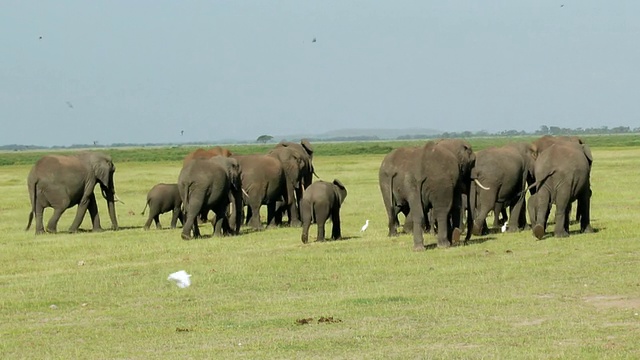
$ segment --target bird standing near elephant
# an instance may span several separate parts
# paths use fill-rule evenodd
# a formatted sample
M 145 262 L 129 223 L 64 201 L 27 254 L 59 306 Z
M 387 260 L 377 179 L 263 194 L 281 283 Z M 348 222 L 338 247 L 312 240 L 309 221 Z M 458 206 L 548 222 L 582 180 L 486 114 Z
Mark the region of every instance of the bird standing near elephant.
M 347 191 L 345 186 L 338 179 L 334 179 L 333 182 L 322 181 L 322 180 L 312 183 L 306 190 L 302 199 L 300 208 L 302 223 L 302 230 L 301 239 L 304 244 L 308 243 L 308 235 L 310 226 L 313 222 L 317 224 L 317 237 L 316 241 L 320 242 L 325 241 L 325 227 L 326 221 L 330 219 L 332 222 L 332 228 L 331 239 L 336 240 L 341 239 L 340 209 L 347 195 Z
M 82 152 L 75 155 L 66 156 L 58 155 L 46 155 L 39 159 L 30 171 L 27 182 L 31 206 L 28 223 L 26 230 L 30 228 L 34 215 L 36 220 L 36 234 L 44 234 L 43 214 L 45 208 L 51 207 L 55 210 L 47 225 L 46 231 L 52 233 L 57 232 L 57 225 L 60 218 L 66 209 L 78 205 L 76 215 L 69 229 L 70 233 L 77 232 L 87 211 L 89 211 L 94 231 L 102 231 L 94 189 L 97 183 L 100 187 L 101 192 L 107 203 L 112 229 L 118 230 L 118 223 L 115 208 L 115 202 L 117 198 L 115 192 L 114 177 L 115 167 L 110 156 L 96 152 Z

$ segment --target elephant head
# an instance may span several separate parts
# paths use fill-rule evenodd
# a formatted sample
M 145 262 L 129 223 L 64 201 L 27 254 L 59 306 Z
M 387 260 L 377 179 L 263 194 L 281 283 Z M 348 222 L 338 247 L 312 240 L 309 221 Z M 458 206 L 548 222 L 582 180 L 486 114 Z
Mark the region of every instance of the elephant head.
M 469 184 L 471 179 L 471 171 L 475 165 L 476 157 L 469 142 L 461 139 L 441 139 L 436 141 L 436 146 L 442 146 L 452 152 L 457 159 L 461 177 L 465 188 L 463 192 L 467 193 Z
M 96 181 L 100 186 L 102 195 L 106 199 L 110 218 L 112 223 L 112 227 L 114 230 L 118 228 L 118 224 L 115 209 L 115 201 L 117 201 L 117 197 L 115 193 L 114 174 L 116 169 L 110 156 L 105 154 L 99 153 L 88 152 L 81 155 L 89 168 Z
M 334 187 L 334 191 L 339 200 L 341 205 L 343 203 L 347 195 L 347 191 L 345 186 L 342 184 L 340 180 L 334 178 L 333 183 Z

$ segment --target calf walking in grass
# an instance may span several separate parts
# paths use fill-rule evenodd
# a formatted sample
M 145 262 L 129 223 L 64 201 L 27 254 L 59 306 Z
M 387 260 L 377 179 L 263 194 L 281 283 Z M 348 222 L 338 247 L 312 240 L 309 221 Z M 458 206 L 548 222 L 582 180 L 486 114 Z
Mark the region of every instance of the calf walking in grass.
M 333 182 L 319 181 L 312 183 L 305 191 L 301 202 L 300 209 L 302 221 L 302 232 L 301 239 L 304 244 L 308 243 L 308 236 L 309 228 L 312 223 L 317 223 L 318 229 L 317 241 L 325 241 L 325 223 L 330 218 L 332 222 L 332 233 L 331 238 L 336 240 L 341 238 L 340 215 L 340 209 L 343 202 L 347 195 L 347 191 L 343 184 L 336 178 Z

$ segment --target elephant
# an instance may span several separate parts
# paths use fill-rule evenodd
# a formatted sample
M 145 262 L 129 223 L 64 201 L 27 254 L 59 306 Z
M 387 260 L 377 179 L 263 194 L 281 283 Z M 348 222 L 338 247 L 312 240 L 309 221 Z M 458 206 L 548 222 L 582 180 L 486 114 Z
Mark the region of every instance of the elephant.
M 437 235 L 439 247 L 449 247 L 452 243 L 458 243 L 461 232 L 459 228 L 464 176 L 467 170 L 469 172 L 476 158 L 470 146 L 463 140 L 456 140 L 461 148 L 455 153 L 448 148 L 455 141 L 430 141 L 420 148 L 398 151 L 392 156 L 388 155 L 382 163 L 379 175 L 380 186 L 389 219 L 389 233 L 393 234 L 399 208 L 406 205 L 409 209 L 409 216 L 413 225 L 414 251 L 425 251 L 423 233 L 427 213 L 432 210 L 433 223 L 440 225 Z M 402 199 L 396 199 L 396 195 L 400 195 Z
M 336 240 L 341 239 L 340 209 L 347 195 L 347 191 L 345 187 L 338 179 L 334 179 L 333 182 L 322 181 L 322 180 L 312 183 L 306 190 L 301 201 L 300 209 L 302 221 L 302 230 L 301 239 L 304 244 L 308 243 L 308 238 L 309 228 L 312 223 L 317 223 L 317 237 L 316 241 L 321 242 L 325 241 L 325 222 L 330 218 L 332 222 L 332 232 L 331 239 Z
M 212 222 L 213 234 L 219 236 L 238 234 L 241 221 L 242 197 L 241 172 L 238 160 L 231 158 L 218 156 L 208 159 L 196 158 L 186 164 L 182 169 L 179 175 L 178 184 L 179 191 L 185 213 L 185 221 L 181 235 L 182 239 L 188 240 L 201 237 L 196 218 L 211 211 L 215 213 L 215 218 Z M 228 215 L 227 212 L 228 205 L 231 209 Z M 231 221 L 227 216 L 231 217 Z
M 242 186 L 246 193 L 244 201 L 248 208 L 246 221 L 253 229 L 262 229 L 260 217 L 260 209 L 261 205 L 267 205 L 267 226 L 276 225 L 276 218 L 277 204 L 280 200 L 284 205 L 290 205 L 291 200 L 288 196 L 286 179 L 282 164 L 274 157 L 265 155 L 255 154 L 253 155 L 235 155 L 231 157 L 238 161 L 242 174 Z
M 216 156 L 220 156 L 229 157 L 233 155 L 232 152 L 225 148 L 218 146 L 216 146 L 208 150 L 203 149 L 199 148 L 194 151 L 186 156 L 183 161 L 183 167 L 188 162 L 196 158 L 200 158 L 207 159 Z
M 287 212 L 288 216 L 288 221 L 291 226 L 300 226 L 300 221 L 299 206 L 304 190 L 311 185 L 315 171 L 313 164 L 313 147 L 307 139 L 302 139 L 300 143 L 287 142 L 283 141 L 276 145 L 267 155 L 277 158 L 281 163 L 286 177 L 287 193 L 288 199 L 291 199 Z M 277 218 L 276 222 L 281 222 Z
M 88 210 L 92 221 L 93 231 L 102 231 L 96 199 L 94 192 L 95 185 L 99 184 L 103 196 L 106 200 L 113 230 L 118 230 L 118 224 L 115 208 L 115 203 L 118 199 L 115 193 L 114 178 L 115 167 L 110 156 L 97 152 L 81 152 L 74 155 L 67 156 L 57 155 L 46 155 L 39 159 L 30 171 L 27 182 L 31 205 L 31 209 L 26 230 L 30 228 L 34 215 L 36 219 L 36 234 L 44 234 L 43 217 L 44 208 L 52 207 L 54 212 L 47 225 L 47 232 L 56 233 L 58 221 L 65 210 L 73 206 L 78 205 L 76 216 L 69 229 L 71 233 L 77 232 L 83 220 L 85 214 Z
M 447 171 L 451 170 L 457 173 L 452 191 L 452 206 L 445 228 L 458 229 L 455 238 L 459 237 L 462 215 L 464 209 L 463 202 L 467 202 L 464 196 L 469 186 L 471 170 L 475 162 L 475 156 L 470 145 L 467 141 L 458 139 L 442 139 L 428 142 L 424 147 L 408 147 L 395 149 L 384 158 L 379 170 L 379 184 L 388 217 L 389 236 L 397 236 L 398 217 L 399 212 L 403 212 L 406 218 L 404 228 L 413 232 L 415 226 L 410 204 L 410 198 L 415 191 L 411 186 L 415 185 L 415 176 L 422 177 L 434 172 L 438 169 L 425 170 L 423 164 L 418 163 L 426 156 L 435 166 L 440 166 L 439 159 L 445 152 L 454 157 L 446 156 L 445 158 L 451 161 L 452 168 L 447 167 Z M 428 212 L 418 217 L 421 221 L 418 227 L 427 230 L 434 229 L 439 217 L 430 213 L 434 210 L 428 207 L 423 210 Z M 425 155 L 427 144 L 430 149 L 435 147 L 439 148 L 436 155 Z M 446 246 L 445 241 L 439 240 L 442 246 Z M 448 236 L 449 231 L 445 231 L 443 236 Z M 471 222 L 467 219 L 467 223 L 470 227 Z M 414 231 L 414 240 L 416 236 Z
M 556 204 L 554 236 L 559 237 L 569 236 L 569 214 L 572 202 L 577 200 L 580 213 L 580 232 L 593 232 L 590 222 L 590 200 L 591 196 L 590 181 L 590 175 L 591 161 L 588 157 L 585 145 L 573 142 L 561 141 L 551 145 L 539 154 L 534 167 L 536 182 L 529 187 L 535 188 L 535 195 L 529 198 L 535 215 L 532 220 L 532 228 L 534 236 L 539 239 L 544 236 L 551 204 Z
M 532 142 L 536 148 L 538 153 L 541 153 L 552 145 L 559 142 L 562 143 L 571 143 L 580 145 L 582 147 L 584 155 L 587 157 L 589 164 L 589 172 L 591 168 L 593 163 L 593 157 L 590 148 L 580 137 L 576 136 L 559 136 L 545 135 Z M 581 200 L 578 200 L 577 205 L 576 217 L 576 221 L 580 221 L 580 217 L 582 212 L 582 205 Z M 536 189 L 532 189 L 532 195 L 535 190 Z
M 152 188 L 147 195 L 145 207 L 141 213 L 143 216 L 148 206 L 149 208 L 149 215 L 143 229 L 148 230 L 153 220 L 159 230 L 162 227 L 158 216 L 167 212 L 172 211 L 171 229 L 176 227 L 178 219 L 184 226 L 184 214 L 182 210 L 182 202 L 177 184 L 171 184 L 159 183 L 152 187 Z
M 488 191 L 477 186 L 475 182 L 471 182 L 470 205 L 474 216 L 473 235 L 482 235 L 485 230 L 485 221 L 489 211 L 494 210 L 494 227 L 499 227 L 499 213 L 509 205 L 510 209 L 508 231 L 513 232 L 526 228 L 525 198 L 523 191 L 528 185 L 534 182 L 534 166 L 537 153 L 534 145 L 524 142 L 520 142 L 482 150 L 476 153 L 476 162 L 471 175 L 472 179 L 480 181 L 484 186 L 489 187 Z

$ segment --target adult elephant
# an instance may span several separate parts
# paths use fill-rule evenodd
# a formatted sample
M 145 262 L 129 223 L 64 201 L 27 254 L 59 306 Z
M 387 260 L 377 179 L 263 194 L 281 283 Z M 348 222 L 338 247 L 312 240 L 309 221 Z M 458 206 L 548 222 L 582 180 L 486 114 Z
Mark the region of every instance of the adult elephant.
M 485 230 L 486 223 L 485 221 L 489 211 L 497 209 L 494 216 L 494 227 L 499 226 L 499 217 L 500 209 L 508 206 L 510 210 L 508 230 L 514 232 L 525 228 L 526 224 L 525 198 L 523 191 L 528 184 L 534 183 L 534 166 L 537 153 L 534 145 L 525 142 L 511 143 L 501 147 L 490 148 L 476 152 L 476 162 L 472 172 L 472 177 L 490 189 L 486 190 L 477 186 L 475 182 L 471 183 L 470 206 L 474 215 L 473 235 L 481 235 Z
M 115 166 L 110 156 L 96 152 L 82 152 L 75 155 L 68 156 L 56 155 L 47 155 L 38 160 L 29 173 L 27 182 L 30 197 L 31 209 L 26 230 L 30 228 L 34 214 L 36 219 L 36 234 L 44 234 L 43 217 L 44 208 L 52 207 L 54 212 L 47 225 L 47 232 L 53 233 L 57 232 L 57 224 L 64 211 L 73 206 L 78 205 L 77 213 L 69 229 L 70 233 L 77 232 L 88 209 L 92 221 L 93 231 L 102 231 L 100 221 L 97 204 L 94 192 L 95 185 L 99 184 L 103 196 L 106 200 L 113 230 L 118 230 L 118 223 L 115 210 L 115 203 L 116 199 L 114 181 Z
M 262 229 L 262 225 L 260 217 L 260 209 L 261 205 L 267 205 L 267 226 L 275 225 L 275 221 L 278 202 L 282 202 L 286 206 L 290 205 L 291 199 L 288 197 L 285 173 L 279 160 L 271 156 L 256 154 L 254 155 L 235 155 L 231 157 L 238 161 L 242 172 L 242 186 L 246 193 L 244 197 L 244 203 L 248 206 L 247 215 L 247 222 L 253 229 Z
M 557 143 L 564 144 L 568 143 L 572 144 L 576 144 L 581 147 L 583 152 L 589 163 L 589 172 L 591 168 L 593 163 L 593 157 L 590 148 L 580 137 L 576 136 L 562 136 L 544 135 L 533 142 L 538 154 L 542 153 L 551 146 Z M 583 206 L 582 202 L 578 199 L 577 206 L 576 217 L 576 221 L 580 221 L 580 215 L 583 211 L 582 206 Z M 535 189 L 531 189 L 532 196 L 535 192 Z M 530 218 L 532 215 L 530 212 Z
M 220 156 L 229 157 L 233 155 L 232 152 L 225 148 L 218 146 L 213 147 L 213 148 L 206 150 L 202 148 L 199 148 L 194 151 L 186 156 L 183 161 L 183 166 L 185 165 L 190 161 L 197 158 L 207 159 L 211 158 L 215 156 Z
M 391 152 L 384 158 L 379 171 L 379 184 L 388 217 L 389 236 L 397 236 L 397 228 L 399 224 L 397 216 L 401 211 L 406 217 L 404 229 L 413 231 L 415 225 L 409 198 L 414 190 L 409 186 L 411 177 L 416 176 L 416 170 L 422 166 L 418 163 L 425 153 L 424 147 L 409 147 L 399 148 Z M 464 203 L 463 196 L 468 192 L 471 170 L 475 162 L 475 155 L 469 143 L 461 139 L 440 139 L 427 143 L 432 147 L 439 148 L 439 153 L 445 152 L 452 156 L 453 160 L 448 157 L 457 174 L 452 197 L 452 208 L 445 227 L 460 230 L 462 215 L 464 211 Z M 421 222 L 418 226 L 423 229 L 428 229 L 434 226 L 438 221 L 437 216 L 433 215 L 431 221 L 426 215 L 432 209 L 426 208 L 427 213 L 420 217 Z M 472 222 L 467 220 L 469 228 Z M 467 233 L 470 235 L 470 227 Z
M 287 193 L 288 199 L 292 199 L 288 208 L 287 213 L 289 218 L 288 221 L 291 226 L 301 226 L 299 208 L 301 199 L 304 191 L 312 182 L 312 178 L 315 173 L 313 162 L 313 148 L 310 142 L 306 139 L 302 139 L 300 143 L 288 142 L 283 141 L 276 145 L 268 154 L 280 161 L 286 177 Z
M 534 202 L 531 207 L 535 215 L 532 220 L 533 235 L 540 240 L 544 236 L 551 204 L 556 204 L 554 236 L 563 237 L 569 236 L 569 214 L 571 207 L 571 203 L 577 200 L 579 204 L 580 216 L 580 232 L 592 232 L 590 221 L 590 199 L 591 195 L 590 184 L 590 160 L 586 155 L 584 145 L 572 142 L 558 142 L 551 145 L 538 155 L 535 165 L 535 174 L 536 182 L 532 185 L 535 189 L 535 195 L 529 199 Z
M 241 221 L 242 197 L 241 171 L 237 159 L 218 156 L 207 159 L 196 158 L 186 164 L 181 170 L 178 181 L 178 186 L 185 213 L 185 220 L 181 237 L 185 240 L 191 239 L 193 230 L 193 237 L 197 238 L 201 236 L 196 218 L 211 211 L 215 213 L 215 219 L 212 223 L 214 235 L 220 236 L 238 233 Z M 233 228 L 231 227 L 226 208 L 231 204 L 230 215 L 232 219 Z

